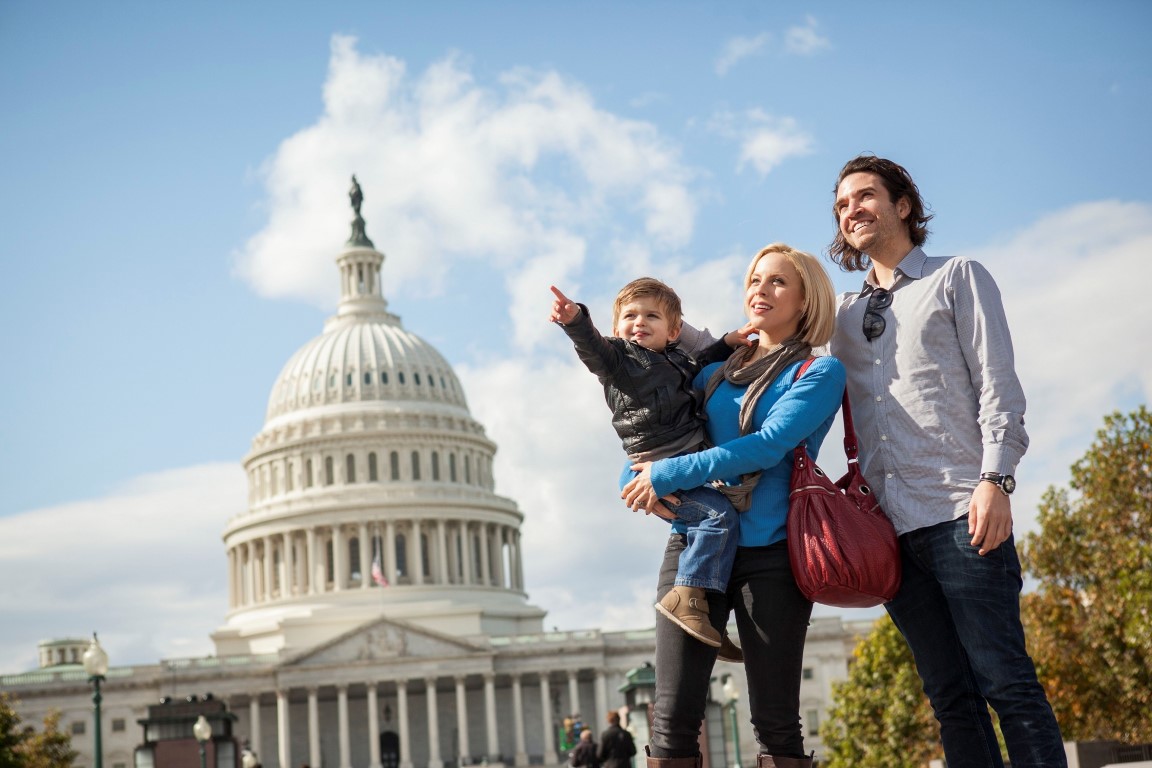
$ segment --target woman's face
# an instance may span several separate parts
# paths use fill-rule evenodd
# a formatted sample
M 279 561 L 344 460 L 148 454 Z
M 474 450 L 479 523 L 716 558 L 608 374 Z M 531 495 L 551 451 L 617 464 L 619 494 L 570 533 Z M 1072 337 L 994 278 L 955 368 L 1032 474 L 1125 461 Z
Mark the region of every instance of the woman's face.
M 759 259 L 749 276 L 745 298 L 746 315 L 757 330 L 761 343 L 778 344 L 796 334 L 802 319 L 805 300 L 805 292 L 800 274 L 785 255 L 770 251 Z

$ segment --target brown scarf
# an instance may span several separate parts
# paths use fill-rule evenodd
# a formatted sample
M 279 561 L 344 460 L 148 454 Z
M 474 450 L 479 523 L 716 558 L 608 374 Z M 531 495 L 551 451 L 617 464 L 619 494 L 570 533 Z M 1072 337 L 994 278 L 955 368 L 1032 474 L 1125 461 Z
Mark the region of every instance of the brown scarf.
M 738 349 L 727 360 L 710 378 L 705 388 L 705 402 L 710 398 L 722 380 L 746 389 L 739 413 L 740 436 L 754 432 L 758 426 L 753 421 L 755 408 L 759 399 L 781 372 L 794 363 L 808 358 L 811 354 L 811 346 L 795 335 L 756 361 L 746 365 L 759 350 L 758 344 Z M 717 480 L 713 485 L 727 496 L 738 512 L 744 512 L 749 508 L 751 494 L 758 482 L 761 472 L 757 470 L 742 476 L 739 485 L 727 485 Z

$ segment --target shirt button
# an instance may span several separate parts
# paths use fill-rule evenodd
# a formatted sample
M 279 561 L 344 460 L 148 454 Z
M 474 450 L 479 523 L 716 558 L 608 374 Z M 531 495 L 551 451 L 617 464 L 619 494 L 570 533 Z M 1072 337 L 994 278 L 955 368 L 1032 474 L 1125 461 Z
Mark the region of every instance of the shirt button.
M 887 473 L 886 478 L 888 479 L 892 479 L 893 477 L 893 473 Z
M 878 402 L 882 401 L 882 396 L 877 395 L 874 399 Z
M 881 365 L 881 360 L 879 359 L 875 359 L 874 362 L 875 365 Z

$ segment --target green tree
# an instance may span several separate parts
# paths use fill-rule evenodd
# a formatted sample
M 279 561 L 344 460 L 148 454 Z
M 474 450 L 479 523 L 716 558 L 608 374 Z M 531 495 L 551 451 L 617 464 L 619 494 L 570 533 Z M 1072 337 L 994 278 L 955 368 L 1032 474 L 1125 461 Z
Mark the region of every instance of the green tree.
M 38 732 L 31 726 L 22 725 L 21 719 L 15 708 L 17 701 L 7 693 L 0 693 L 0 768 L 70 768 L 78 754 L 71 749 L 70 736 L 59 730 L 60 712 L 52 711 L 45 717 L 43 730 Z
M 833 705 L 828 721 L 820 730 L 827 750 L 820 763 L 826 768 L 920 768 L 933 758 L 942 756 L 937 724 L 918 677 L 912 655 L 905 641 L 886 614 L 876 622 L 871 632 L 855 648 L 848 679 L 833 686 Z
M 1130 742 L 1152 742 L 1152 503 L 1152 414 L 1143 406 L 1126 416 L 1118 412 L 1109 415 L 1088 452 L 1071 467 L 1070 490 L 1048 487 L 1039 509 L 1040 531 L 1027 537 L 1021 550 L 1025 572 L 1039 580 L 1038 588 L 1023 597 L 1023 613 L 1031 652 L 1066 739 L 1112 739 Z

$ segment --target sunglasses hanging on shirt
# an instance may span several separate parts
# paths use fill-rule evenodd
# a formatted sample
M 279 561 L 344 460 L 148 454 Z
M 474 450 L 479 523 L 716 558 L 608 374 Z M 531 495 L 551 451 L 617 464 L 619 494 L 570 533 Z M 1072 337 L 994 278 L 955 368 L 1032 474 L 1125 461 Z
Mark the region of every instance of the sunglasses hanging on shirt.
M 889 290 L 877 287 L 869 296 L 863 320 L 863 333 L 867 340 L 871 341 L 883 334 L 886 327 L 886 318 L 880 313 L 892 304 L 892 296 Z

